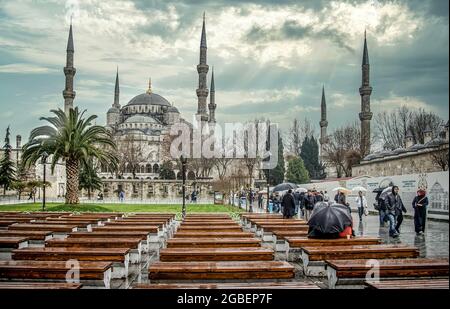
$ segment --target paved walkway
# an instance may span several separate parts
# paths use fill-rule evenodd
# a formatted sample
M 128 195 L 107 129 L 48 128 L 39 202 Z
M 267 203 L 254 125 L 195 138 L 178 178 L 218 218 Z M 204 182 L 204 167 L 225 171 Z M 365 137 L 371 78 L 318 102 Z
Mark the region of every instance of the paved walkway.
M 389 237 L 388 226 L 387 222 L 384 227 L 380 227 L 378 216 L 374 215 L 363 217 L 363 220 L 360 224 L 358 214 L 354 212 L 352 213 L 355 232 L 357 236 L 374 236 L 382 238 L 383 242 L 392 244 L 397 243 L 412 245 L 419 248 L 421 257 L 449 257 L 449 223 L 441 221 L 428 220 L 428 224 L 426 234 L 423 236 L 416 236 L 414 229 L 414 224 L 413 219 L 405 218 L 402 224 L 400 237 L 396 239 Z M 259 209 L 257 207 L 253 207 L 253 212 L 258 213 L 265 213 L 265 210 Z M 245 206 L 241 208 L 245 209 Z

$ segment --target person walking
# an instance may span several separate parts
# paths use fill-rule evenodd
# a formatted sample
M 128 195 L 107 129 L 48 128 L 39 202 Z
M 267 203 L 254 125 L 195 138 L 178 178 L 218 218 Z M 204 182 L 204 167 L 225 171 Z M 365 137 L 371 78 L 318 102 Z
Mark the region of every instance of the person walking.
M 299 213 L 300 201 L 301 197 L 300 192 L 296 191 L 293 194 L 294 199 L 295 207 L 294 215 L 297 215 Z
M 324 191 L 323 198 L 325 202 L 329 202 L 329 198 L 330 199 L 328 194 L 327 191 Z
M 387 220 L 386 207 L 385 202 L 383 198 L 381 198 L 381 191 L 379 191 L 376 196 L 375 199 L 374 208 L 379 211 L 379 219 L 380 227 L 384 227 Z
M 366 208 L 367 208 L 367 201 L 365 196 L 364 196 L 362 191 L 358 191 L 358 196 L 355 201 L 357 205 L 358 209 L 359 220 L 362 221 L 362 218 Z
M 400 234 L 399 230 L 403 219 L 403 212 L 406 212 L 406 208 L 404 207 L 403 203 L 399 194 L 399 186 L 393 186 L 391 193 L 388 194 L 385 199 L 386 207 L 386 212 L 389 222 L 389 233 L 391 237 L 397 238 Z
M 417 235 L 424 235 L 425 230 L 426 222 L 427 207 L 429 203 L 428 197 L 426 195 L 426 191 L 422 189 L 417 190 L 417 194 L 412 203 L 412 206 L 415 212 L 414 215 L 414 219 L 415 231 Z
M 293 194 L 291 189 L 289 189 L 287 193 L 283 196 L 282 200 L 283 210 L 283 218 L 285 219 L 289 219 L 293 217 L 295 213 L 295 203 Z
M 312 191 L 308 190 L 307 195 L 306 193 L 304 201 L 305 203 L 305 220 L 309 220 L 315 204 L 315 199 Z

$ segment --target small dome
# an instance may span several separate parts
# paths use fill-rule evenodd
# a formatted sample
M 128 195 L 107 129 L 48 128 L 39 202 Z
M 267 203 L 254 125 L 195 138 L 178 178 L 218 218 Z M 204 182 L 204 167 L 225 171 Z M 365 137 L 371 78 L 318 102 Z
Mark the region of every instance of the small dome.
M 177 108 L 174 106 L 172 106 L 168 108 L 168 112 L 178 113 L 179 115 L 179 112 Z
M 159 121 L 152 117 L 150 116 L 136 115 L 131 117 L 130 117 L 125 120 L 124 123 L 146 123 L 159 124 Z
M 158 105 L 171 107 L 171 104 L 163 97 L 157 94 L 153 93 L 144 93 L 137 96 L 130 100 L 127 106 L 134 105 Z
M 120 113 L 120 110 L 119 109 L 115 107 L 111 107 L 108 111 L 107 113 Z

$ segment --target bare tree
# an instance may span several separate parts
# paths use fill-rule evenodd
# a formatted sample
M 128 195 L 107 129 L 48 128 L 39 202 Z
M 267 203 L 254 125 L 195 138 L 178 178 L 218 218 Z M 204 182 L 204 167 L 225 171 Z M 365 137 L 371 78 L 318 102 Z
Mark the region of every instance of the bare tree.
M 304 137 L 301 131 L 300 123 L 298 119 L 294 119 L 292 123 L 292 125 L 288 131 L 288 135 L 285 139 L 287 142 L 287 148 L 290 152 L 299 156 L 301 152 L 301 147 Z
M 220 180 L 224 180 L 227 170 L 228 167 L 230 166 L 234 159 L 232 158 L 222 157 L 220 158 L 215 158 L 213 161 L 217 171 Z
M 140 170 L 140 166 L 148 161 L 144 156 L 141 141 L 135 139 L 133 135 L 125 137 L 123 140 L 118 141 L 119 164 L 118 169 L 118 175 L 123 176 L 124 173 L 128 172 L 132 174 L 135 179 L 137 174 Z
M 433 163 L 434 164 L 442 169 L 442 171 L 448 171 L 449 167 L 449 150 L 448 145 L 446 146 L 441 146 L 439 150 L 432 154 L 431 158 Z
M 384 149 L 393 150 L 406 147 L 405 141 L 407 133 L 410 130 L 413 136 L 413 142 L 423 144 L 424 142 L 424 131 L 429 125 L 433 132 L 433 136 L 437 136 L 441 128 L 443 121 L 439 116 L 431 112 L 427 112 L 423 109 L 412 109 L 406 106 L 403 106 L 393 111 L 389 112 L 384 111 L 376 115 L 375 120 L 375 126 L 378 137 L 382 140 Z
M 352 172 L 352 166 L 359 163 L 361 159 L 360 144 L 360 136 L 361 136 L 359 123 L 355 123 L 336 129 L 329 137 L 328 141 L 324 146 L 325 154 L 325 159 L 328 165 L 333 167 L 336 169 L 336 173 L 339 178 L 343 176 L 350 177 Z

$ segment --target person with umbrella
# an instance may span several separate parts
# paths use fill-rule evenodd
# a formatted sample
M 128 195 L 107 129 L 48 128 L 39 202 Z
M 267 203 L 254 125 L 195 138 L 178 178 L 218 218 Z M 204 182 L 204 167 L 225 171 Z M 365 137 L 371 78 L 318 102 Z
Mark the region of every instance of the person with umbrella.
M 389 222 L 389 233 L 391 237 L 397 238 L 400 233 L 400 227 L 402 223 L 403 219 L 403 212 L 406 213 L 406 209 L 403 204 L 402 200 L 399 194 L 399 186 L 393 186 L 391 192 L 386 196 L 385 200 L 387 211 L 387 215 Z
M 295 212 L 295 205 L 294 196 L 292 195 L 292 191 L 290 188 L 287 193 L 283 196 L 282 200 L 283 210 L 283 218 L 288 219 L 292 218 L 294 216 Z
M 363 194 L 363 191 L 359 191 L 358 194 L 358 196 L 355 201 L 358 207 L 358 210 L 359 220 L 362 221 L 362 218 L 366 208 L 367 208 L 367 202 L 366 198 Z
M 417 195 L 414 199 L 412 203 L 413 208 L 415 212 L 414 215 L 414 219 L 415 231 L 418 236 L 424 235 L 425 230 L 426 220 L 427 207 L 429 203 L 428 198 L 426 195 L 426 191 L 424 189 L 420 189 L 417 191 Z
M 334 238 L 345 237 L 347 238 L 354 235 L 352 217 L 346 206 L 338 204 L 330 205 L 326 202 L 321 202 L 315 205 L 314 210 L 308 224 L 309 226 L 308 237 L 315 238 Z

